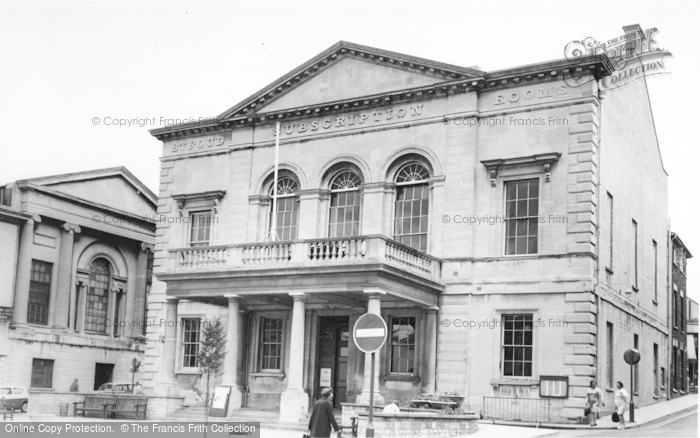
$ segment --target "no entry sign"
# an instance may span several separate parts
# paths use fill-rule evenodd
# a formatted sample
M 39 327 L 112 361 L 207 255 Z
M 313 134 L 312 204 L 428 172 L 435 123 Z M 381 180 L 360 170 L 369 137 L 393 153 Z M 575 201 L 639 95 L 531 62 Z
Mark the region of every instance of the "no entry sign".
M 372 353 L 378 351 L 385 343 L 387 335 L 387 326 L 384 320 L 379 315 L 372 313 L 367 313 L 360 316 L 354 325 L 353 334 L 354 341 L 359 350 L 365 353 Z

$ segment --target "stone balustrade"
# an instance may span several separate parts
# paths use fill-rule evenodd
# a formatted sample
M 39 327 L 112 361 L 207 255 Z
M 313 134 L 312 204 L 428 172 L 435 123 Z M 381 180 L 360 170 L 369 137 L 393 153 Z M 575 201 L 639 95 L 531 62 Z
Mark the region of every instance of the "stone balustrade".
M 436 258 L 380 235 L 370 235 L 345 238 L 330 238 L 272 242 L 262 242 L 217 246 L 191 247 L 170 250 L 168 270 L 172 272 L 211 271 L 237 269 L 295 267 L 329 266 L 334 264 L 363 263 L 381 262 L 435 281 L 439 280 L 441 273 L 441 261 Z

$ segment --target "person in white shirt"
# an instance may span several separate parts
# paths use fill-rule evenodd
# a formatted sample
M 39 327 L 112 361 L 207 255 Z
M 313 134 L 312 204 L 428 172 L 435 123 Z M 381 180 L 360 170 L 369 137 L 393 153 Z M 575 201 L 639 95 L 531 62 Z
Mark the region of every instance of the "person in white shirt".
M 589 388 L 587 389 L 586 400 L 587 406 L 590 410 L 589 415 L 589 426 L 597 426 L 597 418 L 599 410 L 599 406 L 605 406 L 603 399 L 603 394 L 601 390 L 597 386 L 595 380 L 591 380 Z
M 382 412 L 383 413 L 393 414 L 400 413 L 400 409 L 398 405 L 398 401 L 392 401 L 391 403 L 387 404 L 384 408 Z
M 616 411 L 618 415 L 619 419 L 619 424 L 618 429 L 625 429 L 626 427 L 624 418 L 624 414 L 627 408 L 627 404 L 629 403 L 630 397 L 627 391 L 623 387 L 623 383 L 619 381 L 617 383 L 617 388 L 614 393 L 614 400 L 616 407 Z

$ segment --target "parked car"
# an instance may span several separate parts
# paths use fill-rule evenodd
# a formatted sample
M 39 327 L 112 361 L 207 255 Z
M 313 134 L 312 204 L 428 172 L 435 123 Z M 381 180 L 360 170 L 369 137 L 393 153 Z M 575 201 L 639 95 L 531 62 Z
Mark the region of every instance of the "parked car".
M 0 399 L 4 405 L 4 409 L 13 410 L 19 409 L 26 414 L 27 411 L 29 394 L 26 387 L 12 385 L 0 385 Z
M 98 388 L 98 392 L 109 393 L 133 393 L 133 385 L 130 383 L 115 383 L 111 382 L 109 383 L 104 383 Z

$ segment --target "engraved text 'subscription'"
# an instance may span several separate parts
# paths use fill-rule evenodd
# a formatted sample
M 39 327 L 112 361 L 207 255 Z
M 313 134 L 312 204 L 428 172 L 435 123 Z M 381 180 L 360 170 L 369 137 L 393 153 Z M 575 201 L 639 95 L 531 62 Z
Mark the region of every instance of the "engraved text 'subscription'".
M 282 133 L 286 135 L 299 134 L 310 132 L 323 131 L 335 128 L 344 128 L 362 125 L 373 125 L 378 124 L 416 117 L 421 115 L 423 110 L 423 104 L 397 108 L 385 108 L 351 115 L 331 117 L 324 117 L 308 122 L 295 122 L 282 125 Z

